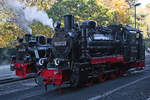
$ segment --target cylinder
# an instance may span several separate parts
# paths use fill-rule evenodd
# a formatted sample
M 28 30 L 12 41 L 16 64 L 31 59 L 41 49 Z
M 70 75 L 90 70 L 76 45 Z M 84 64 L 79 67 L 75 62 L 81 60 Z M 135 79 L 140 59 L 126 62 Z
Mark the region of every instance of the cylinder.
M 64 18 L 64 24 L 65 28 L 64 26 L 66 32 L 70 32 L 72 29 L 74 25 L 74 16 L 72 15 L 65 15 Z

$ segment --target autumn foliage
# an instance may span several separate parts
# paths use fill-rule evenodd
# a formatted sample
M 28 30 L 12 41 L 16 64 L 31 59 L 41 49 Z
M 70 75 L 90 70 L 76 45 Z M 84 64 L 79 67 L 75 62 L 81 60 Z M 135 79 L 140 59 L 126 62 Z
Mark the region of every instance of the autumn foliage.
M 131 0 L 26 0 L 26 6 L 35 6 L 35 4 L 38 8 L 38 9 L 46 11 L 50 17 L 54 20 L 54 22 L 60 19 L 62 21 L 63 21 L 63 17 L 62 16 L 66 14 L 73 14 L 75 17 L 76 21 L 82 22 L 84 20 L 96 20 L 100 25 L 119 24 L 125 24 L 123 25 L 129 24 L 133 25 L 132 20 L 133 15 L 131 12 L 131 5 L 128 4 L 127 1 L 133 1 Z M 15 46 L 16 42 L 15 41 L 18 36 L 23 36 L 23 34 L 25 34 L 24 30 L 18 26 L 15 22 L 12 21 L 15 16 L 14 16 L 13 12 L 12 12 L 5 7 L 1 1 L 0 0 L 0 5 L 2 8 L 0 11 L 1 15 L 0 16 L 0 47 L 11 47 Z M 35 22 L 30 25 L 30 26 L 32 29 L 32 31 L 33 35 L 40 34 L 44 34 L 47 36 L 53 36 L 54 33 L 52 29 L 46 26 L 44 26 L 39 22 Z M 3 1 L 5 0 L 1 0 Z

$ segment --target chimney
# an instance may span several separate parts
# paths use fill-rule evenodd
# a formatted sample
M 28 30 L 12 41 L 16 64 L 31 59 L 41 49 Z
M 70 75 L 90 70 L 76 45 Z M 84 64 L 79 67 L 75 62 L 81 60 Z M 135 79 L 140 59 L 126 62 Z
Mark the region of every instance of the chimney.
M 65 15 L 64 18 L 64 23 L 65 27 L 64 27 L 66 32 L 67 32 L 71 31 L 74 25 L 74 16 L 72 15 Z

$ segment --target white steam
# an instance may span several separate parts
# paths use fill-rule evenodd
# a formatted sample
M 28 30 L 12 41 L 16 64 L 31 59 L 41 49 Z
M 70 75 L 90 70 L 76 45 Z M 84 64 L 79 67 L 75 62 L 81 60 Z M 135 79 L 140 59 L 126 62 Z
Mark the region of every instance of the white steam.
M 23 6 L 26 4 L 22 4 L 16 0 L 6 0 L 5 3 L 6 1 L 6 6 L 10 9 L 15 12 L 15 21 L 19 26 L 24 28 L 25 31 L 31 34 L 32 34 L 32 29 L 30 27 L 30 23 L 31 25 L 33 21 L 38 21 L 42 23 L 44 25 L 46 25 L 52 28 L 53 29 L 54 29 L 53 26 L 53 21 L 52 19 L 48 17 L 47 13 L 44 11 L 39 11 L 36 6 L 31 7 L 27 7 Z
M 35 6 L 31 7 L 27 7 L 24 11 L 25 15 L 25 17 L 28 21 L 33 22 L 33 20 L 38 21 L 42 23 L 44 25 L 51 26 L 49 27 L 53 28 L 53 20 L 52 19 L 48 17 L 47 13 L 44 11 L 38 11 L 38 8 Z

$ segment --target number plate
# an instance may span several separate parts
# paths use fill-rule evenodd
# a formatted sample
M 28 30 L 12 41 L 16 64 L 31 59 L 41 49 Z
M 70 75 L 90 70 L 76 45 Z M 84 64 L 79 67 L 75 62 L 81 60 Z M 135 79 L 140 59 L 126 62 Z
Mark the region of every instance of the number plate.
M 60 42 L 54 42 L 54 46 L 66 46 L 66 41 L 62 41 Z

